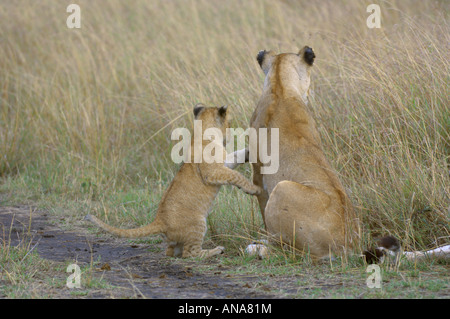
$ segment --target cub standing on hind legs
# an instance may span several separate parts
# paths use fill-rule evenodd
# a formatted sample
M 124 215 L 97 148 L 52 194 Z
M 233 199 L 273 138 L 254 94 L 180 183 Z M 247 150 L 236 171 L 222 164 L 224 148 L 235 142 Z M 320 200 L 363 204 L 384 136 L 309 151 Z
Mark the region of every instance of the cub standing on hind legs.
M 121 237 L 133 238 L 159 234 L 163 234 L 168 242 L 168 247 L 166 251 L 166 256 L 199 257 L 207 258 L 222 253 L 225 248 L 220 246 L 207 250 L 202 249 L 203 239 L 207 229 L 206 219 L 210 211 L 213 202 L 222 185 L 233 185 L 238 187 L 248 194 L 256 195 L 260 193 L 261 189 L 250 182 L 243 175 L 224 166 L 223 161 L 226 157 L 226 153 L 223 147 L 222 163 L 194 163 L 194 138 L 192 138 L 189 156 L 191 160 L 184 163 L 165 192 L 159 205 L 154 221 L 148 225 L 133 229 L 121 229 L 110 226 L 91 215 L 87 215 L 85 218 L 107 231 Z M 228 127 L 227 106 L 217 107 L 206 107 L 202 105 L 196 105 L 194 109 L 195 120 L 202 120 L 202 137 L 205 130 L 209 128 L 219 128 L 224 137 Z M 201 151 L 211 142 L 202 140 Z M 214 141 L 220 143 L 223 141 Z

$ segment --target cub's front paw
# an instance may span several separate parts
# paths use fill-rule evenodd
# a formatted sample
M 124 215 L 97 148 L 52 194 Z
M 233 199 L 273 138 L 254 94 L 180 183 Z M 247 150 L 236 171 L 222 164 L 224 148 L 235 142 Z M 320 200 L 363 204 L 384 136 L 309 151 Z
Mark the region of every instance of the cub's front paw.
M 255 195 L 260 195 L 262 193 L 263 189 L 261 187 L 254 185 L 254 188 L 252 192 L 248 194 Z

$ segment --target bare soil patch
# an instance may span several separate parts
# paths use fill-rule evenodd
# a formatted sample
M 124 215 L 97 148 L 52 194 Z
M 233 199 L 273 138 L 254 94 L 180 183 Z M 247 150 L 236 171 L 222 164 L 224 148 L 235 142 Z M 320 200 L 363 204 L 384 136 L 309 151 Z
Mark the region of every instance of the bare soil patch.
M 225 267 L 214 259 L 199 262 L 211 264 L 211 270 L 198 272 L 194 269 L 199 261 L 193 260 L 182 260 L 166 257 L 164 243 L 140 244 L 133 244 L 129 241 L 106 236 L 100 237 L 90 234 L 84 229 L 65 230 L 58 226 L 58 220 L 45 211 L 28 206 L 14 206 L 10 207 L 0 207 L 0 232 L 3 242 L 13 246 L 26 243 L 38 253 L 40 257 L 62 265 L 61 272 L 52 274 L 62 280 L 71 274 L 64 272 L 68 264 L 75 263 L 83 269 L 94 263 L 92 275 L 105 283 L 102 288 L 94 287 L 81 294 L 72 289 L 65 287 L 50 289 L 42 287 L 46 294 L 53 298 L 63 298 L 80 295 L 89 298 L 120 298 L 135 297 L 154 298 L 275 298 L 283 296 L 278 293 L 270 293 L 270 289 L 259 285 L 257 276 L 234 275 L 226 274 Z
M 266 270 L 263 261 L 253 260 L 239 262 L 235 256 L 225 254 L 204 260 L 165 257 L 165 244 L 162 240 L 134 241 L 119 239 L 101 232 L 93 233 L 89 231 L 90 224 L 59 216 L 31 206 L 20 205 L 16 206 L 0 206 L 0 249 L 9 249 L 16 246 L 26 247 L 27 252 L 39 255 L 45 263 L 37 263 L 27 269 L 30 274 L 18 292 L 12 288 L 8 275 L 0 278 L 0 298 L 103 298 L 198 299 L 202 298 L 215 299 L 338 298 L 448 298 L 450 291 L 447 264 L 428 265 L 423 270 L 406 268 L 397 272 L 383 271 L 383 289 L 369 289 L 366 284 L 367 273 L 358 267 L 340 271 L 329 265 L 293 268 L 274 267 Z M 77 264 L 81 271 L 81 288 L 67 288 L 66 283 L 69 275 L 66 271 L 69 264 Z M 5 268 L 5 264 L 0 264 L 0 271 Z

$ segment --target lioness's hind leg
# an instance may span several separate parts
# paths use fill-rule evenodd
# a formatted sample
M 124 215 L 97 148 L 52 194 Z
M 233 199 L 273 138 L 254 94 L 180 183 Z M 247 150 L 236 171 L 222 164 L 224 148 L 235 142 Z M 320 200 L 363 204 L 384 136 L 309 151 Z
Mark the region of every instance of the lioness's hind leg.
M 294 245 L 297 249 L 309 252 L 315 257 L 325 257 L 338 246 L 343 245 L 343 229 L 341 220 L 338 214 L 333 211 L 329 195 L 315 188 L 289 181 L 281 181 L 273 190 L 269 197 L 265 211 L 265 220 L 268 232 L 278 237 L 288 244 Z

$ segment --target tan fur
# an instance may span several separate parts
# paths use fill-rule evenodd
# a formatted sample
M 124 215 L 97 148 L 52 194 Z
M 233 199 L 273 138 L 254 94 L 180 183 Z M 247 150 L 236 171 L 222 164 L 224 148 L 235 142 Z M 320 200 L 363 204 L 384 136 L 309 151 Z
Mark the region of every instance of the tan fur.
M 306 105 L 310 83 L 311 62 L 307 64 L 305 54 L 306 50 L 313 55 L 312 50 L 306 46 L 297 54 L 281 54 L 277 55 L 272 52 L 260 52 L 258 59 L 266 77 L 262 94 L 250 121 L 250 126 L 254 128 L 269 128 L 268 139 L 270 141 L 270 128 L 279 128 L 279 170 L 274 174 L 261 175 L 260 171 L 262 162 L 253 163 L 254 184 L 262 187 L 264 191 L 258 196 L 260 207 L 265 225 L 268 232 L 299 249 L 309 251 L 313 257 L 327 257 L 331 252 L 338 253 L 344 247 L 350 247 L 358 231 L 351 204 L 341 183 L 325 157 L 316 124 Z
M 132 238 L 160 234 L 165 235 L 168 245 L 166 252 L 167 256 L 198 257 L 208 257 L 222 253 L 224 248 L 220 246 L 209 250 L 202 250 L 203 239 L 207 229 L 206 220 L 213 202 L 219 190 L 221 185 L 233 185 L 239 187 L 245 192 L 251 194 L 259 194 L 261 189 L 250 182 L 241 174 L 226 167 L 221 163 L 208 164 L 204 162 L 197 164 L 193 162 L 193 139 L 192 137 L 191 150 L 192 162 L 183 164 L 163 196 L 154 221 L 148 225 L 133 229 L 119 229 L 108 225 L 91 215 L 86 216 L 86 218 L 105 230 L 118 236 Z M 225 131 L 228 126 L 226 108 L 222 107 L 225 111 L 221 116 L 219 108 L 211 107 L 195 106 L 196 120 L 202 120 L 202 130 L 212 127 L 218 127 L 225 137 Z M 204 148 L 211 141 L 203 141 Z M 227 156 L 224 150 L 223 159 Z

